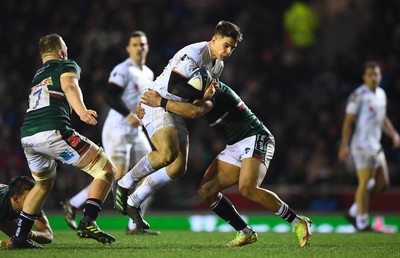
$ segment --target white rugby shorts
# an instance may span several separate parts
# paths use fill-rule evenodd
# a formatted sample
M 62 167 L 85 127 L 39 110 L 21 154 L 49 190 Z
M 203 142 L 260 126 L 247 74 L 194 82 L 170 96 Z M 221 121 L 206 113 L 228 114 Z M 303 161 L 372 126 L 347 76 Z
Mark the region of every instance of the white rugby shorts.
M 223 161 L 236 166 L 241 167 L 242 160 L 246 158 L 255 158 L 259 160 L 266 165 L 268 169 L 270 162 L 273 157 L 275 149 L 275 141 L 273 137 L 265 134 L 258 134 L 244 139 L 236 143 L 231 145 L 227 145 L 225 149 L 218 155 L 216 159 Z
M 354 148 L 350 148 L 350 150 L 355 166 L 357 170 L 362 169 L 370 168 L 371 169 L 376 169 L 376 168 L 385 166 L 386 162 L 386 158 L 384 153 L 382 149 L 378 150 L 374 150 L 365 148 L 352 147 Z
M 151 152 L 151 146 L 146 136 L 141 127 L 133 127 L 129 125 L 125 125 L 118 123 L 116 123 L 110 120 L 106 120 L 103 127 L 102 134 L 102 142 L 106 155 L 112 159 L 114 163 L 119 164 L 126 164 L 130 168 L 134 166 L 142 157 Z
M 30 170 L 37 172 L 41 172 L 53 167 L 55 160 L 57 160 L 63 163 L 75 166 L 84 158 L 90 148 L 94 143 L 85 137 L 74 131 L 72 135 L 65 140 L 62 137 L 61 133 L 57 130 L 52 130 L 48 131 L 40 132 L 30 136 L 28 136 L 21 138 L 21 142 Z
M 178 134 L 179 142 L 189 142 L 189 135 L 184 119 L 180 116 L 174 114 L 167 111 L 161 107 L 151 107 L 144 104 L 141 104 L 145 111 L 145 114 L 142 120 L 142 122 L 145 127 L 149 137 L 151 138 L 157 131 L 163 128 L 172 127 L 176 128 L 178 130 Z

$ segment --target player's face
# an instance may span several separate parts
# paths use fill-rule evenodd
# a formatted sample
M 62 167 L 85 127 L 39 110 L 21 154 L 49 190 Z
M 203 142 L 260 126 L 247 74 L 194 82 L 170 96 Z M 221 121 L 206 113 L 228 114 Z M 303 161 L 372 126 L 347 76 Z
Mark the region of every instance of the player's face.
M 16 196 L 18 195 L 13 196 L 12 199 L 12 203 L 13 211 L 16 213 L 20 213 L 23 207 L 23 205 L 25 201 L 27 195 L 29 191 L 25 191 L 23 194 Z
M 381 71 L 379 67 L 374 67 L 376 68 L 366 68 L 366 69 L 363 76 L 364 83 L 369 87 L 375 89 L 379 84 L 381 80 Z
M 235 48 L 236 48 L 237 44 L 236 40 L 230 37 L 223 37 L 220 35 L 214 35 L 211 40 L 210 45 L 212 59 L 218 59 L 222 61 L 223 61 L 230 57 L 230 56 Z
M 137 37 L 131 37 L 128 46 L 126 47 L 126 51 L 128 52 L 130 59 L 132 59 L 136 64 L 143 65 L 145 62 L 147 54 L 149 50 L 147 39 L 145 36 L 139 36 Z

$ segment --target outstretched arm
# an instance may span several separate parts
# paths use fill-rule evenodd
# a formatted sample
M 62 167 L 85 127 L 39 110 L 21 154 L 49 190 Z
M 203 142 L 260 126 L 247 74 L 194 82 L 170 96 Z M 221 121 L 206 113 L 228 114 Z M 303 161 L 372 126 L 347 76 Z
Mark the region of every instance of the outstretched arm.
M 93 110 L 87 109 L 84 103 L 83 98 L 82 92 L 79 86 L 78 80 L 78 76 L 73 73 L 69 72 L 61 75 L 60 79 L 61 83 L 62 90 L 63 90 L 69 103 L 80 118 L 84 122 L 90 125 L 97 125 L 97 112 Z
M 356 115 L 350 114 L 346 114 L 344 120 L 342 128 L 342 131 L 341 142 L 338 155 L 339 161 L 344 162 L 346 159 L 348 155 L 348 146 L 349 142 L 353 129 L 352 129 L 354 121 L 355 121 L 356 117 Z
M 385 119 L 383 125 L 383 130 L 392 140 L 393 144 L 393 148 L 399 148 L 400 146 L 400 139 L 399 134 L 393 125 L 388 117 L 385 117 Z
M 33 226 L 34 226 L 36 230 L 31 230 L 28 235 L 28 238 L 38 243 L 43 244 L 50 244 L 53 240 L 53 232 L 51 228 L 48 220 L 43 211 L 42 213 L 35 221 Z M 17 228 L 17 220 L 13 220 L 5 223 L 0 224 L 0 230 L 4 232 L 7 236 L 12 237 L 15 232 Z M 9 239 L 0 241 L 0 246 L 9 246 L 11 238 Z
M 196 100 L 192 103 L 181 102 L 170 100 L 163 99 L 159 94 L 159 93 L 153 90 L 146 90 L 142 95 L 141 99 L 141 103 L 154 107 L 164 106 L 169 111 L 185 118 L 193 119 L 199 117 L 203 115 L 211 110 L 213 106 L 213 102 L 210 100 Z M 139 112 L 136 113 L 139 114 Z
M 48 244 L 52 242 L 53 240 L 53 232 L 51 228 L 48 220 L 45 214 L 42 212 L 43 214 L 35 220 L 33 227 L 34 226 L 36 230 L 36 231 L 31 230 L 28 236 L 28 237 L 34 241 L 41 244 Z

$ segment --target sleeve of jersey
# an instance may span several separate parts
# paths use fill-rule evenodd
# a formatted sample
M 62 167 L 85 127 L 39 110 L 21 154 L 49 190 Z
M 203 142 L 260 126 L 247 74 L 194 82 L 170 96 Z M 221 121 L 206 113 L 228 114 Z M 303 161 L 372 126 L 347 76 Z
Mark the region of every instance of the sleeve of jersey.
M 71 72 L 77 74 L 79 80 L 80 77 L 80 74 L 81 70 L 79 66 L 74 60 L 68 59 L 66 60 L 64 60 L 61 64 L 61 74 Z
M 197 90 L 187 83 L 187 79 L 178 74 L 174 72 L 171 72 L 168 84 L 168 92 L 169 92 L 177 96 L 187 99 L 202 99 L 203 95 L 202 91 Z
M 108 80 L 109 82 L 117 85 L 123 87 L 125 86 L 128 79 L 128 76 L 126 72 L 125 73 L 121 66 L 116 66 L 111 72 Z
M 356 93 L 352 93 L 349 97 L 347 103 L 346 109 L 346 113 L 351 114 L 358 114 L 361 104 L 361 95 Z

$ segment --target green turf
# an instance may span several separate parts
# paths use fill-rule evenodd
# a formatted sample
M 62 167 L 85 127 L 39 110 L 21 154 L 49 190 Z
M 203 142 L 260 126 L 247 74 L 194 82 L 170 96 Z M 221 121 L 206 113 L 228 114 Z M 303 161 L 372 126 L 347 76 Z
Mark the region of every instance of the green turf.
M 118 239 L 112 244 L 102 244 L 90 239 L 79 239 L 72 230 L 55 230 L 55 241 L 41 250 L 9 250 L 5 248 L 0 248 L 0 257 L 8 258 L 17 257 L 36 258 L 66 257 L 91 258 L 112 257 L 116 258 L 125 257 L 155 257 L 159 258 L 170 257 L 217 257 L 221 258 L 236 257 L 350 257 L 354 258 L 363 257 L 378 257 L 382 258 L 393 257 L 400 257 L 400 234 L 362 233 L 348 234 L 328 233 L 330 234 L 314 233 L 310 246 L 305 248 L 299 248 L 296 236 L 291 233 L 260 233 L 258 242 L 252 245 L 233 248 L 228 248 L 223 245 L 234 237 L 234 233 L 206 232 L 197 233 L 186 231 L 163 231 L 160 236 L 131 236 L 125 235 L 124 231 L 108 231 Z M 5 236 L 0 234 L 2 240 Z

